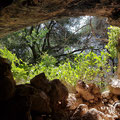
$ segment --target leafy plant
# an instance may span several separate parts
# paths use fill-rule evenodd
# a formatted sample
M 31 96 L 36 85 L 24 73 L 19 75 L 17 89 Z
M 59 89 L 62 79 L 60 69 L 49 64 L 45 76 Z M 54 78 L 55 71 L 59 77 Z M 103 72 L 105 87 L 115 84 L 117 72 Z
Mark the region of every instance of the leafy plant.
M 109 29 L 108 35 L 108 39 L 109 37 L 108 41 L 108 45 L 107 43 L 106 47 L 109 51 L 111 55 L 112 58 L 117 58 L 118 50 L 118 39 L 120 36 L 120 28 L 119 27 L 111 26 L 107 28 Z
M 5 47 L 1 49 L 0 50 L 0 56 L 5 57 L 3 58 L 8 58 L 12 63 L 12 70 L 14 78 L 18 81 L 18 82 L 24 80 L 22 79 L 27 79 L 28 70 L 27 71 L 26 66 L 28 68 L 28 65 L 20 59 L 17 58 L 15 54 L 13 54 Z

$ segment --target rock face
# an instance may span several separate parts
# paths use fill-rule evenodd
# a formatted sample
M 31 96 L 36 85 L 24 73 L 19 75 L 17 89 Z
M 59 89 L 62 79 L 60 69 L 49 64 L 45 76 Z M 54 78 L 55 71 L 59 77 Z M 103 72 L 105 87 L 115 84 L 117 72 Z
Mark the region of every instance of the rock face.
M 109 86 L 108 86 L 111 93 L 116 95 L 120 95 L 120 80 L 118 79 L 112 79 L 112 80 L 109 84 Z
M 88 15 L 93 16 L 107 17 L 110 23 L 110 24 L 120 26 L 120 1 L 118 0 L 74 0 L 5 0 L 7 1 L 1 0 L 0 5 L 0 37 L 7 35 L 8 33 L 16 31 L 25 27 L 40 23 L 41 23 L 47 20 L 65 17 L 72 17 Z
M 81 120 L 103 120 L 101 116 L 99 114 L 97 110 L 93 108 L 94 109 L 90 109 L 87 113 L 82 116 Z
M 50 96 L 50 103 L 53 110 L 53 111 L 59 108 L 59 104 L 60 105 L 63 107 L 65 107 L 67 103 L 68 91 L 66 87 L 65 88 L 64 84 L 62 84 L 60 80 L 56 79 L 55 79 L 51 81 L 50 80 L 51 89 L 48 95 Z
M 44 73 L 40 73 L 40 74 L 35 76 L 34 78 L 30 80 L 31 85 L 38 89 L 40 89 L 47 93 L 50 91 L 51 87 L 51 84 L 50 86 L 49 81 L 46 77 Z
M 101 95 L 99 87 L 92 83 L 90 84 L 85 84 L 83 81 L 79 80 L 76 85 L 76 90 L 77 92 L 76 97 L 79 97 L 77 98 L 81 97 L 85 100 L 91 102 L 92 103 L 99 100 L 97 99 L 100 99 L 100 95 L 101 97 L 100 93 Z
M 15 92 L 15 80 L 14 82 L 13 76 L 11 72 L 11 64 L 9 60 L 4 58 L 1 58 L 0 56 L 0 101 L 7 100 L 13 97 Z
M 79 80 L 77 83 L 76 88 L 76 90 L 80 96 L 81 95 L 85 100 L 90 100 L 94 99 L 93 93 L 92 95 L 89 90 L 89 86 L 82 81 Z
M 31 110 L 33 113 L 34 115 L 34 113 L 43 114 L 48 114 L 52 112 L 50 106 L 50 100 L 48 96 L 42 91 L 39 91 L 39 92 L 31 96 L 33 97 L 31 97 L 32 103 Z
M 73 114 L 71 118 L 71 120 L 80 120 L 82 116 L 88 112 L 88 106 L 85 104 L 80 104 L 77 108 Z

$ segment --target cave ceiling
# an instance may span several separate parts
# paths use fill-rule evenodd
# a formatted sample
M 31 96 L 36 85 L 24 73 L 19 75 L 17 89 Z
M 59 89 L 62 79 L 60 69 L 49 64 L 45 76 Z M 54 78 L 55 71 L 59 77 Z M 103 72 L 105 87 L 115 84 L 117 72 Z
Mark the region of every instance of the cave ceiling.
M 120 27 L 120 0 L 1 0 L 0 5 L 0 37 L 2 37 L 12 32 L 19 30 L 28 26 L 34 25 L 53 19 L 60 19 L 66 17 L 71 17 L 86 16 L 86 15 L 90 16 L 107 17 L 108 19 L 109 24 L 113 25 L 118 26 Z

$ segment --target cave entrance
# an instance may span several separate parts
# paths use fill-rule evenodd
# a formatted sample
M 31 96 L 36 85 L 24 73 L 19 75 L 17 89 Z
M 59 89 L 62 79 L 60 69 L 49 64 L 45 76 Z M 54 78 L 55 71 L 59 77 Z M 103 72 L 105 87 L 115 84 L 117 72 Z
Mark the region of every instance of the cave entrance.
M 8 116 L 1 116 L 6 120 L 10 117 L 14 120 L 22 119 L 29 120 L 58 119 L 58 117 L 61 119 L 72 119 L 82 118 L 83 120 L 90 117 L 87 113 L 90 113 L 94 119 L 95 116 L 91 113 L 99 114 L 102 119 L 106 119 L 114 117 L 119 118 L 117 112 L 116 116 L 112 115 L 108 109 L 107 111 L 108 116 L 106 116 L 105 110 L 109 103 L 113 107 L 118 105 L 114 103 L 119 99 L 119 91 L 116 96 L 115 91 L 109 92 L 110 91 L 104 92 L 101 96 L 101 91 L 106 90 L 107 83 L 110 82 L 110 78 L 116 75 L 116 69 L 118 61 L 116 56 L 112 56 L 111 49 L 109 45 L 109 41 L 112 33 L 112 37 L 117 39 L 118 36 L 114 36 L 114 30 L 119 31 L 119 28 L 110 26 L 107 21 L 107 18 L 101 18 L 94 16 L 81 16 L 77 17 L 67 18 L 59 20 L 53 19 L 44 23 L 27 27 L 14 33 L 12 33 L 5 37 L 0 39 L 0 55 L 6 59 L 0 58 L 0 64 L 1 68 L 0 71 L 1 79 L 8 82 L 3 82 L 1 86 L 1 90 L 3 89 L 1 100 L 4 101 L 2 107 L 6 106 L 8 108 L 7 112 Z M 81 114 L 78 116 L 76 115 L 76 111 Z M 116 109 L 111 111 L 113 112 L 118 111 Z M 3 109 L 3 113 L 4 113 L 6 109 Z M 9 59 L 11 63 L 6 60 Z M 114 88 L 110 88 L 111 91 Z M 111 106 L 108 107 L 111 109 Z M 114 44 L 117 45 L 118 43 Z

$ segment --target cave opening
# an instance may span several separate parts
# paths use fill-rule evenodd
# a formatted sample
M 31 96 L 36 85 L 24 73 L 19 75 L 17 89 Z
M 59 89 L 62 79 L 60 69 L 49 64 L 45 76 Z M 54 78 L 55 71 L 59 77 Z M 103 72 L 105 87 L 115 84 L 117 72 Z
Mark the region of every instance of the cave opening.
M 120 67 L 120 53 L 119 55 L 120 45 L 120 27 L 110 26 L 113 25 L 120 26 L 120 0 L 68 0 L 27 0 L 4 0 L 6 1 L 1 0 L 0 3 L 0 106 L 2 110 L 0 113 L 0 119 L 7 120 L 58 120 L 74 120 L 78 119 L 83 120 L 89 119 L 90 120 L 120 120 L 120 107 L 119 97 L 120 95 L 120 75 L 119 71 Z

